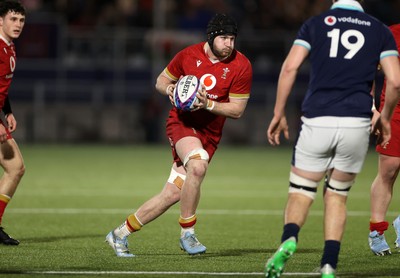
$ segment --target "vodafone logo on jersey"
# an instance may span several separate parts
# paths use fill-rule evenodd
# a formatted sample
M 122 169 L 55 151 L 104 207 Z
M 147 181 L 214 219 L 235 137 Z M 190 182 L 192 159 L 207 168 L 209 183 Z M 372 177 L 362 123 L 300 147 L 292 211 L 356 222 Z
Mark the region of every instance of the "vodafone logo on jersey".
M 208 91 L 214 88 L 216 84 L 216 79 L 214 75 L 210 74 L 204 74 L 200 79 L 201 84 L 203 84 L 206 88 L 207 92 Z
M 12 55 L 10 58 L 10 66 L 11 72 L 14 72 L 16 66 L 16 62 L 14 57 Z
M 331 26 L 335 25 L 337 21 L 336 17 L 332 16 L 328 16 L 326 17 L 325 17 L 324 21 L 326 25 Z

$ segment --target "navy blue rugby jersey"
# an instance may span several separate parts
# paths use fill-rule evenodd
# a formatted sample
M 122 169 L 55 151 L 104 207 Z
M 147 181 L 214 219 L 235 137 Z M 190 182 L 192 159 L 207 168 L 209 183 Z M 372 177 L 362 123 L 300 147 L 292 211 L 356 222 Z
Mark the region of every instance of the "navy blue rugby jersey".
M 380 59 L 391 55 L 398 56 L 396 44 L 390 30 L 382 23 L 373 17 L 365 13 L 358 1 L 342 0 L 334 4 L 329 11 L 313 17 L 304 23 L 298 33 L 294 44 L 303 46 L 310 51 L 309 56 L 311 67 L 309 86 L 302 105 L 302 112 L 305 117 L 310 118 L 322 116 L 357 117 L 371 117 L 372 98 L 370 94 L 371 88 Z

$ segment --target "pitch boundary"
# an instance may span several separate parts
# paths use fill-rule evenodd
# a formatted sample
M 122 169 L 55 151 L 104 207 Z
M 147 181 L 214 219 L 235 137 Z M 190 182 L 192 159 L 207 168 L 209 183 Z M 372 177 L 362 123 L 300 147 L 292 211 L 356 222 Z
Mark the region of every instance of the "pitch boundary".
M 106 275 L 155 275 L 168 276 L 172 275 L 177 276 L 187 275 L 188 276 L 192 275 L 201 276 L 228 276 L 264 276 L 264 272 L 196 272 L 162 271 L 72 271 L 74 270 L 66 271 L 36 271 L 27 271 L 7 272 L 0 271 L 0 274 L 25 275 L 68 275 L 72 276 L 77 275 L 99 276 Z M 303 277 L 318 276 L 322 275 L 318 272 L 285 272 L 280 275 L 283 276 L 301 276 Z M 347 273 L 339 275 L 342 277 L 358 277 L 366 274 L 364 273 Z M 372 274 L 367 277 L 399 277 L 389 274 L 378 274 L 374 275 Z
M 86 208 L 8 208 L 8 213 L 25 214 L 25 213 L 30 214 L 126 214 L 136 210 L 137 209 L 108 209 Z M 201 209 L 197 212 L 206 215 L 254 215 L 279 216 L 283 214 L 283 210 L 225 210 L 221 209 L 217 210 L 209 209 Z M 353 216 L 357 217 L 362 216 L 369 216 L 371 211 L 348 211 L 347 214 L 349 216 Z M 309 214 L 313 216 L 323 216 L 323 210 L 311 210 Z M 168 214 L 176 214 L 181 211 L 172 209 L 165 212 Z M 387 216 L 397 216 L 399 212 L 388 211 Z
M 189 272 L 167 271 L 23 271 L 18 274 L 39 275 L 191 275 L 214 276 L 260 276 L 264 274 L 261 272 L 200 272 Z M 282 276 L 319 276 L 320 273 L 313 272 L 309 273 L 293 272 L 287 272 L 282 274 Z

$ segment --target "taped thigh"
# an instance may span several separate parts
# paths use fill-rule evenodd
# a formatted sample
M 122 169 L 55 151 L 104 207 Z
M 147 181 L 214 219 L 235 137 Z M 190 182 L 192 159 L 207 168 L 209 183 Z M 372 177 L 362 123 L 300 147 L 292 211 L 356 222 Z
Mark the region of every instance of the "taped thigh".
M 185 167 L 189 160 L 195 159 L 198 160 L 204 160 L 208 162 L 209 160 L 209 156 L 207 152 L 207 151 L 202 148 L 198 148 L 193 150 L 187 154 L 183 162 L 183 164 Z
M 167 181 L 172 184 L 176 185 L 179 189 L 181 189 L 183 185 L 186 178 L 186 175 L 178 173 L 177 171 L 172 168 L 171 169 L 170 175 Z
M 290 180 L 289 193 L 297 193 L 302 194 L 314 200 L 316 195 L 317 190 L 318 182 L 313 181 L 299 176 L 292 172 L 290 174 Z
M 325 184 L 325 186 L 327 190 L 331 191 L 343 196 L 347 196 L 351 188 L 354 183 L 354 180 L 345 182 L 338 181 L 331 178 L 328 183 L 327 181 Z

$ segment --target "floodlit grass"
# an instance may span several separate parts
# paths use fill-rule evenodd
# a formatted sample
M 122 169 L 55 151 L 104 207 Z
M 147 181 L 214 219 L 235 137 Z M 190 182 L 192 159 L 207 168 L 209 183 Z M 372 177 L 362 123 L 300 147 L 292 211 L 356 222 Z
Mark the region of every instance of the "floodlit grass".
M 149 277 L 177 276 L 182 277 L 207 277 L 226 272 L 231 276 L 261 276 L 266 259 L 277 249 L 282 230 L 283 211 L 286 201 L 291 150 L 287 148 L 221 146 L 211 164 L 202 188 L 202 197 L 198 211 L 198 222 L 196 229 L 199 239 L 208 249 L 205 255 L 191 257 L 180 251 L 178 241 L 180 229 L 178 223 L 179 205 L 175 205 L 171 210 L 129 238 L 131 251 L 138 256 L 134 258 L 117 258 L 111 249 L 104 241 L 106 234 L 124 220 L 128 214 L 150 197 L 159 192 L 169 174 L 171 161 L 170 150 L 167 146 L 118 146 L 72 145 L 66 146 L 48 145 L 38 146 L 20 146 L 26 160 L 27 172 L 3 220 L 6 231 L 22 242 L 18 247 L 0 246 L 0 276 L 24 277 L 41 276 L 47 277 L 73 273 L 74 277 L 135 275 Z M 351 193 L 348 201 L 349 217 L 341 252 L 338 273 L 340 277 L 400 276 L 399 255 L 376 257 L 370 252 L 367 242 L 369 219 L 369 187 L 376 173 L 377 156 L 372 149 Z M 323 246 L 322 216 L 323 206 L 320 191 L 307 222 L 300 234 L 298 251 L 286 266 L 286 273 L 299 273 L 297 277 L 312 273 L 318 268 Z M 391 222 L 400 211 L 400 189 L 396 187 L 387 220 Z M 386 234 L 387 241 L 393 246 L 395 234 L 390 227 Z

